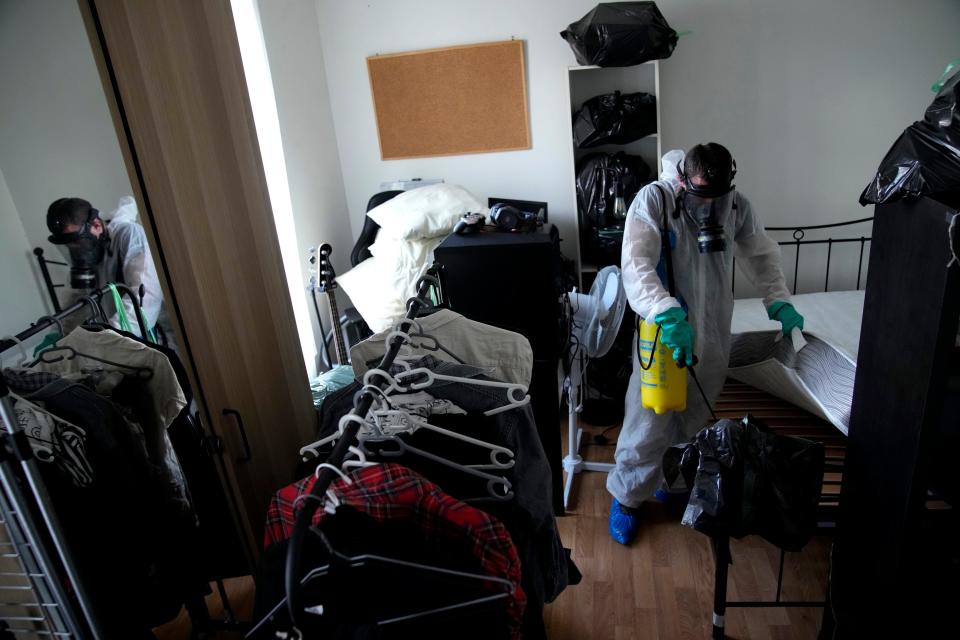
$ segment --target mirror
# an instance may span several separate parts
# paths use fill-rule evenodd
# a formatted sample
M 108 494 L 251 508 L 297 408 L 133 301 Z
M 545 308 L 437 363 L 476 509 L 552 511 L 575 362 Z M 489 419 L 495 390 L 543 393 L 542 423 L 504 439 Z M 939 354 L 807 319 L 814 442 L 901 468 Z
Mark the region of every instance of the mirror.
M 130 181 L 108 101 L 79 6 L 74 2 L 35 2 L 12 0 L 0 3 L 0 81 L 6 89 L 0 95 L 0 253 L 0 297 L 4 311 L 0 320 L 0 336 L 20 333 L 40 317 L 68 307 L 84 294 L 112 282 L 126 284 L 136 291 L 143 285 L 142 309 L 150 332 L 161 342 L 173 342 L 155 263 Z M 103 305 L 112 325 L 140 333 L 131 302 L 125 302 L 125 313 L 118 314 L 109 294 Z M 84 319 L 90 314 L 82 313 L 74 322 Z

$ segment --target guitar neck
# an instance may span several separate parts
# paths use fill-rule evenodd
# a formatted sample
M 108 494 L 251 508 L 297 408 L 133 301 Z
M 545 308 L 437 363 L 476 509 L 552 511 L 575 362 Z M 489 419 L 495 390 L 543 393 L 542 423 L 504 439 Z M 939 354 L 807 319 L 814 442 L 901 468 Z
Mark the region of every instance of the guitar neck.
M 335 296 L 335 290 L 331 288 L 326 291 L 328 302 L 330 309 L 334 340 L 338 363 L 344 366 L 348 361 L 348 356 L 345 344 L 343 338 L 342 328 L 340 324 L 340 316 Z

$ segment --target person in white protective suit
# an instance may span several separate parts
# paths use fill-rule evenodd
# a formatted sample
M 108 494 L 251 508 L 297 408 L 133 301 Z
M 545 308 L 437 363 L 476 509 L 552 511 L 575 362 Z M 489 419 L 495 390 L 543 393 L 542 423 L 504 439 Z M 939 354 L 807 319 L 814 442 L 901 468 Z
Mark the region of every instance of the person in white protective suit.
M 627 214 L 622 251 L 623 284 L 630 305 L 639 317 L 660 327 L 660 339 L 673 353 L 674 358 L 685 365 L 696 363 L 695 373 L 711 406 L 715 403 L 727 374 L 733 305 L 731 278 L 734 258 L 762 294 L 769 317 L 781 321 L 785 336 L 795 327 L 803 328 L 803 319 L 791 305 L 782 270 L 779 246 L 768 236 L 747 199 L 732 184 L 737 168 L 728 150 L 717 143 L 694 146 L 687 154 L 677 149 L 664 154 L 661 179 L 644 187 L 634 199 Z M 641 405 L 640 369 L 634 335 L 633 368 L 625 400 L 625 415 L 615 454 L 616 467 L 607 477 L 607 488 L 613 497 L 608 530 L 616 541 L 627 545 L 639 531 L 638 507 L 655 495 L 663 482 L 661 460 L 668 447 L 690 440 L 708 421 L 712 413 L 688 373 L 687 410 L 682 412 L 668 411 L 659 415 Z M 675 296 L 669 293 L 661 241 L 665 215 L 670 238 Z
M 69 251 L 71 266 L 71 286 L 83 292 L 112 283 L 121 283 L 129 287 L 138 295 L 141 284 L 144 290 L 141 307 L 148 330 L 154 330 L 159 324 L 166 337 L 172 337 L 163 308 L 163 298 L 156 269 L 144 229 L 137 221 L 137 206 L 132 196 L 121 197 L 116 209 L 104 220 L 88 201 L 81 198 L 59 198 L 48 207 L 47 225 L 51 233 L 49 242 L 65 246 Z M 131 301 L 124 296 L 124 308 L 133 332 L 139 335 L 139 328 Z M 117 327 L 117 320 L 115 315 L 110 322 Z

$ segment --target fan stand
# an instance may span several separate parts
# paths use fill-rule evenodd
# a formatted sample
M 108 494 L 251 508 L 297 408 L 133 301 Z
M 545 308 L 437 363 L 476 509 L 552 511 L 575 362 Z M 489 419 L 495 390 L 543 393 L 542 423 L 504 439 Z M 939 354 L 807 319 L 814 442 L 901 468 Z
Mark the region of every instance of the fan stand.
M 574 476 L 583 471 L 595 471 L 608 473 L 615 468 L 615 464 L 589 461 L 585 460 L 579 455 L 583 429 L 579 427 L 577 414 L 582 411 L 582 406 L 575 402 L 574 384 L 568 375 L 564 382 L 568 406 L 568 452 L 563 461 L 563 467 L 566 474 L 563 496 L 564 508 L 568 507 Z

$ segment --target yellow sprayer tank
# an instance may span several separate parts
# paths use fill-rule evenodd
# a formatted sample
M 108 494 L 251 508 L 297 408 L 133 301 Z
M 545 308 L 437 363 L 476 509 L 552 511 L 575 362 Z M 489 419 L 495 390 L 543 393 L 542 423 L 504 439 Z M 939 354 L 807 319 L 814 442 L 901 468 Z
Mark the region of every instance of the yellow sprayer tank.
M 657 325 L 641 321 L 639 335 L 639 350 L 642 364 L 646 365 L 651 360 L 651 350 L 656 346 L 656 352 L 648 370 L 641 369 L 641 398 L 643 407 L 653 409 L 658 415 L 670 410 L 681 411 L 686 410 L 687 396 L 687 372 L 679 367 L 673 359 L 671 351 L 657 339 Z

